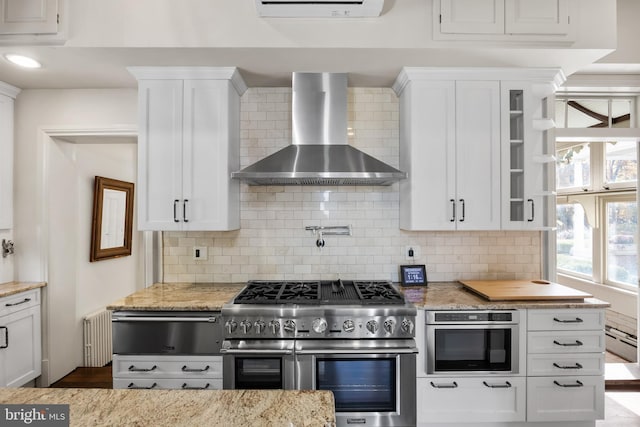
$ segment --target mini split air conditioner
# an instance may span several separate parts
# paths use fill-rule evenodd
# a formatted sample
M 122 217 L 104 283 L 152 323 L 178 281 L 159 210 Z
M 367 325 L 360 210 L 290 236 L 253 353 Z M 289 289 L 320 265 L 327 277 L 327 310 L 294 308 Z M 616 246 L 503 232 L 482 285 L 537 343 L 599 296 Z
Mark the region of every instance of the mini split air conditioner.
M 351 1 L 331 0 L 255 0 L 258 15 L 262 17 L 332 17 L 336 18 L 351 17 L 375 17 L 380 15 L 385 0 L 355 0 Z

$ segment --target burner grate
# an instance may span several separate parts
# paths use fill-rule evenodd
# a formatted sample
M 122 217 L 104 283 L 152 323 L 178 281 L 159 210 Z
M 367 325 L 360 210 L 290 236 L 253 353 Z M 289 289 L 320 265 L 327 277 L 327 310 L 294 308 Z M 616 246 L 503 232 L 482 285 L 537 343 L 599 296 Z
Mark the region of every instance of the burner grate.
M 360 298 L 363 302 L 374 303 L 394 304 L 395 303 L 404 302 L 404 298 L 389 282 L 381 281 L 354 281 L 355 288 Z
M 320 298 L 320 281 L 300 281 L 298 282 L 286 282 L 281 286 L 280 291 L 277 297 L 278 302 L 290 303 L 294 302 L 298 303 L 309 302 L 317 302 Z

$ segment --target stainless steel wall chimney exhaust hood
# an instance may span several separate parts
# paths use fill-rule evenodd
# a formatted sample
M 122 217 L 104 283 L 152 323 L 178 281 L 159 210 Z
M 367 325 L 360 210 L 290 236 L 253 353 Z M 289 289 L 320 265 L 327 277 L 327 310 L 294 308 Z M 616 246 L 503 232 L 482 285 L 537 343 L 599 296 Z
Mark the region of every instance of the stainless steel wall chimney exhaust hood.
M 407 177 L 406 173 L 392 167 L 347 144 L 347 75 L 343 73 L 293 73 L 292 130 L 293 144 L 237 172 L 231 174 L 232 178 L 243 180 L 250 185 L 389 185 Z

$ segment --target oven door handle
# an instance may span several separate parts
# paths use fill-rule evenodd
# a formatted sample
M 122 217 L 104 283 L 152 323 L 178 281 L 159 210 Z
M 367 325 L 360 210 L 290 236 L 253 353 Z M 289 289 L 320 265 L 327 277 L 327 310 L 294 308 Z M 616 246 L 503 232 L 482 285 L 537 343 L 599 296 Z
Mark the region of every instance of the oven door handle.
M 219 353 L 226 354 L 263 355 L 265 354 L 274 355 L 289 355 L 293 354 L 293 350 L 288 349 L 286 350 L 264 349 L 231 349 L 221 348 Z
M 112 317 L 112 322 L 197 322 L 216 323 L 218 318 L 213 317 Z
M 324 348 L 320 349 L 296 350 L 297 354 L 305 355 L 314 354 L 345 354 L 350 355 L 365 354 L 413 354 L 418 352 L 417 348 L 389 348 L 367 349 L 341 349 Z

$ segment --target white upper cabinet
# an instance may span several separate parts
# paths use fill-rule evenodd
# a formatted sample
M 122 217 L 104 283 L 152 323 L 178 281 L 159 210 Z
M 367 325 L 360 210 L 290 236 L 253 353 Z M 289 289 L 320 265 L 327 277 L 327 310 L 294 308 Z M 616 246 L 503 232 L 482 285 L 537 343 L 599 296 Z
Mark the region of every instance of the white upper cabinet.
M 240 95 L 247 89 L 235 68 L 141 68 L 133 67 L 129 69 L 139 80 L 138 186 L 137 191 L 138 215 L 138 229 L 143 230 L 231 230 L 239 228 L 239 182 L 230 179 L 230 173 L 239 168 L 239 145 Z
M 572 7 L 572 0 L 434 0 L 434 39 L 439 40 L 463 40 L 528 41 L 569 42 L 574 40 L 573 29 L 574 25 L 571 21 Z
M 13 225 L 13 163 L 14 141 L 14 99 L 20 91 L 19 89 L 1 82 L 0 83 L 0 229 L 11 229 Z
M 54 34 L 58 32 L 58 22 L 59 18 L 58 5 L 58 0 L 0 0 L 0 34 Z

